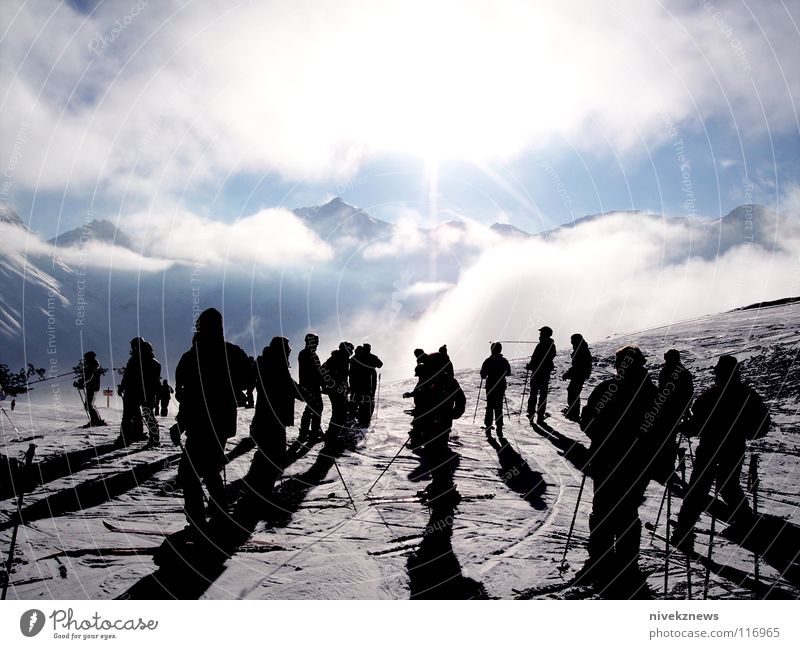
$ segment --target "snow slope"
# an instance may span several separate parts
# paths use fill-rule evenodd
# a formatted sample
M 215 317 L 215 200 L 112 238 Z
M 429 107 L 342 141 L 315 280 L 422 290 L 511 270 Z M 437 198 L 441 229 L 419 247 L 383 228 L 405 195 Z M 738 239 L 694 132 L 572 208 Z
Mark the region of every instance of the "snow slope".
M 39 483 L 26 497 L 10 596 L 25 598 L 187 597 L 192 598 L 394 598 L 425 597 L 560 598 L 593 597 L 590 592 L 558 588 L 565 582 L 558 570 L 579 488 L 587 439 L 575 425 L 561 418 L 566 385 L 555 379 L 551 386 L 549 430 L 535 430 L 517 421 L 527 347 L 508 345 L 514 371 L 508 394 L 511 417 L 506 426 L 506 442 L 486 438 L 480 428 L 481 408 L 475 426 L 472 421 L 479 381 L 476 369 L 456 370 L 469 402 L 467 412 L 455 425 L 451 446 L 460 459 L 454 477 L 462 502 L 437 516 L 412 496 L 428 484 L 427 467 L 405 447 L 369 496 L 364 495 L 404 442 L 410 423 L 401 394 L 415 383 L 411 379 L 383 386 L 377 420 L 334 458 L 292 445 L 293 460 L 277 490 L 276 505 L 244 523 L 230 558 L 222 557 L 197 578 L 178 580 L 153 560 L 162 536 L 108 531 L 103 520 L 136 530 L 176 532 L 185 524 L 175 483 L 177 451 L 172 445 L 149 451 L 136 444 L 127 452 L 113 445 L 119 418 L 118 403 L 100 412 L 113 426 L 88 432 L 77 428 L 83 421 L 80 406 L 68 387 L 20 400 L 12 416 L 17 431 L 2 417 L 2 446 L 10 457 L 20 459 L 31 440 L 38 445 Z M 727 313 L 592 343 L 597 363 L 590 383 L 594 385 L 610 370 L 614 349 L 633 341 L 644 349 L 654 374 L 667 347 L 679 347 L 700 388 L 709 384 L 712 361 L 721 353 L 735 353 L 744 361 L 744 375 L 769 402 L 776 425 L 766 438 L 752 445 L 760 460 L 761 493 L 759 505 L 771 535 L 764 547 L 752 539 L 717 538 L 710 581 L 710 598 L 800 597 L 800 567 L 797 560 L 800 490 L 798 337 L 799 304 Z M 239 488 L 253 453 L 246 433 L 253 410 L 239 410 L 239 433 L 228 445 L 227 485 L 232 492 Z M 641 563 L 654 596 L 664 597 L 664 543 L 643 534 Z M 566 580 L 585 562 L 591 494 L 590 479 L 579 506 Z M 672 555 L 666 598 L 686 598 L 686 567 Z M 14 505 L 7 492 L 0 503 L 0 547 L 7 548 Z M 655 522 L 663 490 L 652 483 L 640 513 L 644 522 Z M 697 562 L 691 564 L 695 598 L 699 595 L 705 569 Z M 761 553 L 759 582 L 752 578 L 755 546 Z M 560 349 L 556 375 L 560 377 L 569 355 Z M 710 517 L 704 514 L 698 527 L 710 528 Z M 339 471 L 356 505 L 351 505 Z M 289 443 L 293 443 L 297 429 L 289 429 Z M 681 501 L 673 498 L 673 517 Z M 702 534 L 697 549 L 705 552 Z

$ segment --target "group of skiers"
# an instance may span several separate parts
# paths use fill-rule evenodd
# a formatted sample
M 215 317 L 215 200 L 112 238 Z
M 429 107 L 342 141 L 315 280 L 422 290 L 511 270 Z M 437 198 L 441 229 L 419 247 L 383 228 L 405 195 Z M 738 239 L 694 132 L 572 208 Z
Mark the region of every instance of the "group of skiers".
M 125 445 L 138 441 L 147 441 L 151 445 L 156 446 L 160 444 L 160 434 L 156 416 L 166 417 L 174 389 L 169 384 L 167 379 L 161 379 L 161 365 L 156 358 L 152 345 L 140 337 L 135 337 L 130 344 L 130 356 L 123 370 L 122 378 L 117 391 L 123 402 L 123 410 L 120 431 L 120 442 Z M 79 392 L 89 419 L 84 428 L 108 425 L 100 416 L 95 405 L 96 396 L 100 389 L 101 376 L 108 370 L 101 367 L 94 351 L 86 351 L 76 369 L 77 378 L 73 385 Z
M 664 354 L 664 363 L 655 385 L 646 368 L 645 356 L 637 346 L 626 346 L 615 353 L 615 375 L 601 382 L 591 393 L 583 410 L 580 404 L 581 391 L 592 370 L 592 355 L 581 333 L 571 335 L 572 349 L 569 368 L 561 377 L 568 382 L 565 418 L 578 424 L 591 441 L 586 469 L 594 484 L 589 543 L 589 560 L 578 577 L 583 581 L 635 589 L 642 585 L 638 562 L 642 527 L 638 511 L 649 483 L 653 479 L 669 489 L 675 481 L 680 437 L 699 436 L 693 467 L 675 529 L 671 532 L 672 542 L 685 553 L 693 553 L 695 524 L 706 505 L 711 485 L 731 510 L 730 523 L 746 527 L 752 524 L 754 516 L 739 482 L 747 441 L 764 437 L 770 425 L 769 411 L 760 396 L 742 380 L 738 361 L 731 355 L 722 355 L 714 369 L 714 385 L 693 401 L 694 387 L 692 373 L 682 364 L 679 350 L 671 349 Z M 556 354 L 551 327 L 544 326 L 526 369 L 530 377 L 527 411 L 531 425 L 545 427 L 547 397 Z M 491 344 L 491 354 L 481 366 L 481 380 L 485 381 L 486 409 L 484 424 L 487 436 L 494 428 L 502 439 L 506 379 L 512 373 L 499 342 Z
M 651 479 L 668 487 L 675 482 L 680 436 L 699 436 L 691 475 L 672 538 L 677 547 L 689 553 L 693 547 L 693 527 L 706 505 L 710 488 L 716 483 L 715 493 L 731 508 L 733 524 L 751 524 L 753 515 L 739 481 L 747 441 L 764 436 L 771 422 L 764 401 L 742 379 L 736 358 L 722 355 L 714 369 L 714 385 L 694 400 L 693 378 L 676 349 L 667 351 L 656 383 L 651 379 L 642 350 L 630 345 L 615 352 L 615 373 L 595 386 L 582 409 L 581 392 L 592 371 L 593 359 L 582 334 L 571 335 L 570 367 L 561 376 L 568 384 L 564 418 L 577 423 L 590 440 L 589 462 L 585 469 L 594 485 L 587 561 L 578 578 L 595 583 L 642 584 L 638 563 L 642 524 L 638 512 Z M 323 364 L 318 356 L 319 336 L 309 332 L 298 356 L 299 382 L 290 375 L 290 341 L 276 336 L 255 360 L 225 338 L 221 313 L 209 308 L 198 317 L 191 349 L 182 356 L 175 372 L 175 396 L 180 406 L 170 437 L 176 445 L 187 438 L 178 472 L 189 526 L 200 529 L 227 513 L 226 494 L 220 474 L 225 462 L 225 443 L 237 432 L 237 408 L 247 404 L 247 394 L 257 394 L 250 432 L 257 449 L 246 481 L 257 494 L 269 493 L 286 465 L 286 428 L 294 424 L 295 401 L 305 402 L 299 429 L 299 441 L 307 446 L 323 439 L 327 447 L 336 443 L 349 428 L 369 426 L 376 406 L 382 363 L 367 344 L 340 343 Z M 432 469 L 429 497 L 441 498 L 455 493 L 449 437 L 454 420 L 464 415 L 467 399 L 457 379 L 446 345 L 434 353 L 414 350 L 417 386 L 402 396 L 414 399 L 411 448 L 423 450 Z M 158 442 L 158 425 L 154 417 L 156 400 L 171 396 L 167 381 L 160 382 L 160 366 L 148 342 L 135 338 L 119 391 L 123 398 L 122 437 L 132 442 L 146 425 L 151 443 Z M 556 353 L 552 328 L 544 326 L 529 361 L 524 390 L 531 389 L 526 409 L 531 426 L 545 428 L 547 400 Z M 507 381 L 512 369 L 497 341 L 479 370 L 486 396 L 485 433 L 503 439 Z M 92 421 L 101 421 L 92 404 L 100 382 L 93 353 L 84 357 L 86 404 Z M 327 431 L 322 430 L 323 394 L 329 397 L 331 411 Z M 206 484 L 209 506 L 205 508 L 201 482 Z

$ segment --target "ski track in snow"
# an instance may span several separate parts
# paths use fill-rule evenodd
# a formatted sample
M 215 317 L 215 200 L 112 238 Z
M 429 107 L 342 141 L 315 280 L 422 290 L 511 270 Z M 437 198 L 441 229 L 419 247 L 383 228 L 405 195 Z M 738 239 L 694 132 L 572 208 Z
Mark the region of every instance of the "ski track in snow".
M 452 533 L 439 540 L 433 555 L 422 545 L 426 527 L 437 524 L 427 507 L 411 498 L 428 484 L 417 455 L 405 448 L 367 499 L 366 492 L 403 442 L 410 427 L 409 402 L 399 396 L 413 385 L 413 379 L 383 386 L 380 411 L 370 430 L 336 460 L 357 507 L 354 512 L 335 467 L 301 494 L 301 502 L 287 510 L 285 519 L 259 522 L 249 539 L 225 564 L 219 576 L 201 593 L 204 598 L 404 598 L 436 594 L 436 578 L 453 586 L 448 596 L 481 592 L 492 598 L 514 598 L 529 589 L 555 589 L 540 596 L 554 598 L 593 597 L 587 590 L 555 590 L 585 562 L 592 480 L 586 481 L 563 579 L 558 571 L 581 479 L 579 453 L 589 443 L 576 425 L 561 418 L 567 384 L 557 379 L 568 363 L 568 350 L 560 349 L 548 407 L 553 436 L 517 422 L 527 347 L 508 345 L 505 354 L 513 359 L 508 395 L 511 416 L 506 422 L 506 444 L 486 439 L 481 428 L 483 407 L 472 425 L 479 378 L 476 369 L 456 370 L 468 400 L 467 413 L 455 423 L 451 447 L 461 457 L 453 478 L 463 499 L 451 516 Z M 161 535 L 112 532 L 102 524 L 105 519 L 128 529 L 179 531 L 185 524 L 180 493 L 174 490 L 177 450 L 169 444 L 166 430 L 175 419 L 161 419 L 165 446 L 150 450 L 137 443 L 128 451 L 112 446 L 119 429 L 119 410 L 100 407 L 110 426 L 89 431 L 78 428 L 84 414 L 68 388 L 62 389 L 58 410 L 44 389 L 19 398 L 12 417 L 19 433 L 2 417 L 2 454 L 20 460 L 33 435 L 41 470 L 35 488 L 25 495 L 23 509 L 27 525 L 20 526 L 10 598 L 117 598 L 156 570 L 152 556 L 163 540 Z M 767 437 L 751 446 L 760 456 L 761 512 L 786 520 L 793 532 L 799 526 L 798 405 L 800 398 L 797 357 L 800 304 L 749 311 L 737 311 L 592 343 L 596 364 L 582 401 L 611 368 L 615 349 L 626 343 L 638 343 L 647 355 L 651 374 L 656 375 L 665 349 L 680 348 L 700 391 L 709 385 L 711 364 L 720 353 L 735 353 L 744 363 L 744 375 L 770 403 L 775 425 Z M 225 470 L 228 486 L 245 476 L 252 454 L 247 435 L 253 410 L 239 410 L 239 435 L 227 445 L 232 457 Z M 770 556 L 760 562 L 760 579 L 766 591 L 774 584 L 783 596 L 800 597 L 797 562 L 782 565 Z M 663 598 L 664 543 L 643 531 L 641 563 L 653 593 Z M 753 575 L 753 554 L 738 543 L 719 536 L 714 548 L 714 562 Z M 712 571 L 709 597 L 748 599 L 759 595 Z M 686 596 L 686 575 L 682 557 L 673 552 L 667 597 L 680 599 Z M 0 547 L 7 553 L 15 502 L 6 492 L 0 502 Z M 652 482 L 640 511 L 643 522 L 655 522 L 663 488 Z M 321 446 L 317 445 L 286 469 L 284 483 L 315 465 Z M 693 563 L 694 597 L 701 592 L 705 568 Z M 710 517 L 705 513 L 697 527 L 710 528 Z M 705 537 L 698 535 L 698 550 L 705 553 Z M 546 486 L 532 491 L 540 476 Z M 673 518 L 681 499 L 673 498 Z M 289 429 L 289 444 L 297 431 Z

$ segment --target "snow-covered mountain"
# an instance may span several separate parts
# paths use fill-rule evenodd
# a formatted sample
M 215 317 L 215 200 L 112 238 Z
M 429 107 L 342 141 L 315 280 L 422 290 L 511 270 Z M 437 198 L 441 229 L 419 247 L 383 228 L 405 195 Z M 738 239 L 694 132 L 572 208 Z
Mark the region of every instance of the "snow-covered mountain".
M 57 247 L 85 246 L 93 242 L 102 242 L 132 250 L 134 249 L 133 241 L 126 233 L 119 229 L 111 222 L 105 219 L 100 220 L 94 219 L 82 227 L 75 228 L 50 239 L 47 243 Z
M 738 247 L 749 246 L 768 251 L 778 250 L 793 237 L 800 237 L 797 221 L 758 205 L 744 205 L 715 221 L 668 219 L 643 213 L 613 213 L 591 216 L 535 237 L 509 224 L 482 225 L 466 219 L 453 220 L 431 229 L 385 222 L 337 198 L 321 206 L 300 208 L 292 214 L 333 248 L 333 259 L 313 264 L 279 267 L 238 260 L 234 250 L 222 264 L 141 256 L 148 246 L 134 246 L 132 237 L 109 221 L 96 220 L 42 243 L 7 205 L 0 209 L 3 254 L 0 263 L 0 336 L 4 361 L 13 367 L 29 361 L 40 366 L 55 360 L 70 368 L 85 348 L 95 349 L 106 364 L 124 364 L 129 340 L 138 334 L 152 340 L 168 374 L 189 344 L 193 319 L 202 307 L 222 307 L 229 336 L 255 355 L 276 334 L 297 338 L 310 328 L 331 333 L 324 344 L 334 346 L 338 339 L 368 337 L 372 340 L 396 341 L 399 326 L 420 320 L 430 307 L 468 274 L 476 261 L 502 246 L 548 245 L 566 237 L 581 237 L 582 229 L 592 228 L 591 240 L 626 229 L 665 230 L 662 254 L 667 263 L 682 264 L 693 258 L 715 259 Z M 787 293 L 743 295 L 732 306 L 760 299 L 774 299 Z M 531 254 L 540 257 L 546 249 L 533 247 Z M 265 240 L 264 255 L 269 256 L 269 242 Z

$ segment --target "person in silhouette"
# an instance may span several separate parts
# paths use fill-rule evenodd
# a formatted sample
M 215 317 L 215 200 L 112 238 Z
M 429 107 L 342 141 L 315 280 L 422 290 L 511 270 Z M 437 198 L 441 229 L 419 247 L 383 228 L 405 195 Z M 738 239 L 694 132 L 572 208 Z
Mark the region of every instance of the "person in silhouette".
M 466 407 L 466 398 L 458 382 L 451 373 L 452 365 L 449 357 L 439 352 L 426 355 L 421 372 L 419 383 L 413 392 L 415 406 L 414 427 L 418 429 L 424 446 L 424 455 L 431 468 L 432 481 L 425 495 L 429 503 L 437 499 L 458 497 L 452 479 L 453 474 L 451 463 L 457 459 L 449 448 L 449 438 L 454 420 L 462 416 Z
M 321 419 L 324 405 L 321 392 L 322 380 L 320 369 L 321 365 L 317 350 L 319 343 L 319 336 L 314 333 L 308 333 L 304 338 L 305 348 L 298 353 L 299 377 L 299 385 L 302 390 L 306 405 L 301 417 L 299 436 L 301 440 L 314 442 L 322 438 Z
M 440 347 L 438 351 L 443 356 L 445 360 L 444 367 L 443 371 L 449 375 L 449 376 L 454 377 L 454 368 L 448 352 L 447 345 L 445 344 Z
M 146 406 L 148 396 L 146 386 L 149 376 L 145 367 L 147 363 L 146 352 L 142 349 L 145 342 L 141 337 L 136 337 L 130 341 L 130 356 L 123 371 L 123 375 L 118 388 L 118 393 L 123 402 L 123 408 L 121 420 L 120 439 L 126 445 L 136 441 L 141 441 L 147 439 L 144 433 L 144 421 L 142 415 L 142 408 Z
M 351 398 L 351 415 L 356 421 L 359 428 L 368 428 L 371 414 L 370 401 L 372 396 L 371 391 L 371 374 L 370 369 L 365 362 L 365 351 L 363 346 L 358 346 L 349 362 L 349 383 Z
M 73 385 L 79 390 L 85 390 L 85 407 L 90 420 L 83 428 L 108 425 L 100 416 L 94 404 L 97 392 L 100 390 L 100 377 L 104 372 L 96 358 L 95 351 L 87 351 L 83 356 L 83 360 L 79 363 L 80 375 Z
M 254 382 L 251 365 L 246 353 L 236 345 L 225 341 L 222 315 L 218 310 L 211 308 L 202 312 L 197 319 L 191 349 L 183 354 L 176 368 L 175 379 L 176 383 L 175 394 L 179 407 L 176 424 L 170 431 L 173 443 L 179 445 L 182 432 L 186 434 L 186 444 L 178 469 L 178 481 L 183 490 L 185 512 L 190 529 L 203 530 L 207 525 L 201 480 L 205 483 L 209 497 L 209 513 L 213 521 L 220 521 L 227 517 L 227 501 L 220 472 L 225 462 L 225 443 L 236 434 L 238 395 Z
M 369 417 L 367 424 L 370 422 L 375 408 L 376 402 L 375 398 L 378 385 L 378 374 L 377 370 L 383 367 L 383 361 L 372 352 L 371 343 L 362 343 L 363 352 L 362 361 L 369 371 L 370 399 L 369 402 Z
M 527 406 L 527 414 L 529 421 L 533 423 L 535 415 L 537 424 L 543 424 L 545 420 L 550 377 L 554 367 L 554 359 L 556 355 L 556 348 L 552 337 L 553 331 L 548 325 L 539 329 L 539 340 L 526 367 L 531 372 L 530 383 L 530 394 Z
M 569 382 L 567 388 L 567 406 L 564 412 L 566 419 L 576 422 L 580 422 L 580 397 L 585 381 L 589 378 L 592 368 L 592 357 L 588 346 L 582 334 L 576 333 L 571 336 L 570 341 L 572 345 L 571 360 L 571 366 L 561 377 Z
M 164 417 L 168 416 L 168 410 L 172 394 L 174 393 L 174 389 L 169 384 L 167 379 L 163 379 L 159 389 L 158 396 L 160 403 L 160 416 Z
M 142 410 L 144 424 L 148 435 L 148 445 L 157 447 L 160 443 L 160 430 L 155 416 L 157 407 L 157 403 L 161 385 L 160 377 L 161 373 L 161 365 L 156 359 L 152 345 L 147 341 L 142 341 L 140 348 L 140 363 L 142 375 L 143 401 Z
M 683 426 L 686 434 L 699 436 L 690 483 L 678 516 L 678 521 L 673 533 L 673 539 L 680 549 L 691 553 L 694 542 L 693 528 L 706 504 L 711 486 L 716 483 L 716 492 L 733 510 L 732 523 L 737 526 L 747 527 L 753 523 L 753 514 L 740 483 L 740 474 L 744 460 L 747 441 L 765 436 L 771 424 L 769 411 L 761 397 L 748 385 L 742 381 L 738 359 L 729 355 L 721 355 L 714 369 L 714 385 L 697 397 L 691 409 L 691 415 Z
M 481 379 L 485 381 L 486 407 L 484 422 L 485 429 L 487 436 L 495 425 L 498 436 L 502 436 L 503 426 L 504 426 L 503 413 L 504 402 L 507 385 L 506 377 L 511 375 L 511 368 L 509 363 L 502 354 L 502 345 L 499 341 L 490 345 L 490 356 L 484 360 L 480 372 Z
M 320 368 L 320 372 L 322 380 L 322 391 L 329 396 L 331 404 L 331 415 L 326 435 L 326 444 L 331 445 L 340 440 L 348 427 L 348 398 L 350 390 L 348 381 L 350 360 L 353 350 L 353 345 L 348 342 L 341 342 L 338 348 L 332 352 L 330 356 Z
M 286 461 L 286 426 L 294 426 L 294 401 L 302 399 L 300 386 L 291 378 L 289 359 L 291 351 L 288 339 L 281 337 L 274 337 L 256 361 L 256 381 L 255 386 L 257 397 L 254 417 L 251 426 L 251 435 L 257 447 L 248 476 L 248 484 L 259 494 L 267 494 L 272 491 L 275 481 L 280 476 Z
M 581 579 L 612 588 L 640 587 L 642 583 L 638 565 L 641 536 L 641 523 L 638 512 L 648 480 L 646 446 L 641 433 L 647 413 L 651 411 L 657 391 L 645 367 L 645 358 L 638 347 L 626 346 L 616 352 L 615 362 L 616 376 L 600 383 L 589 396 L 580 421 L 581 428 L 591 440 L 588 474 L 593 479 L 594 491 L 589 526 L 588 561 L 581 572 Z
M 672 476 L 678 451 L 678 434 L 681 421 L 688 415 L 694 392 L 692 375 L 681 362 L 680 351 L 671 348 L 664 355 L 665 362 L 659 374 L 658 383 L 658 396 L 656 400 L 653 416 L 649 418 L 646 427 L 657 424 L 658 435 L 652 435 L 651 439 L 654 447 L 651 454 L 653 463 L 651 473 L 652 478 L 663 485 Z

